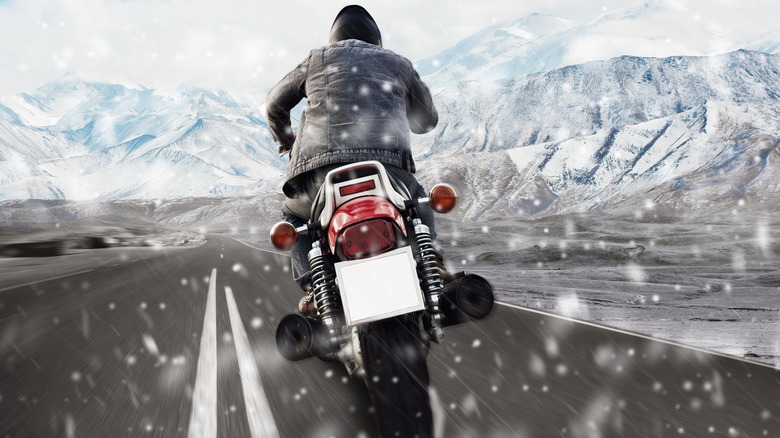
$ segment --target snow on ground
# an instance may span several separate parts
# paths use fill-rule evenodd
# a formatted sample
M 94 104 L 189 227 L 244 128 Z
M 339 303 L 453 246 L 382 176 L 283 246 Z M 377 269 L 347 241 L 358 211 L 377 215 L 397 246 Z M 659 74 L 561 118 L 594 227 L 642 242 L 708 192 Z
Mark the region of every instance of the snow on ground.
M 621 217 L 595 213 L 555 216 L 535 220 L 498 219 L 480 223 L 439 220 L 438 230 L 450 270 L 463 270 L 483 275 L 495 286 L 498 300 L 607 325 L 780 366 L 780 265 L 780 220 L 747 213 L 686 219 L 646 216 L 641 220 L 628 216 Z M 735 266 L 733 257 L 742 261 Z

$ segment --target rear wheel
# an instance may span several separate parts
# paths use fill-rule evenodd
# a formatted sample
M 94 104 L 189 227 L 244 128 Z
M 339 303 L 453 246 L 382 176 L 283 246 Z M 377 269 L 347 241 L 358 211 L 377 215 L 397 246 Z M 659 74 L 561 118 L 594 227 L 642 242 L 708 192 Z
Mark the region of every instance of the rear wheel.
M 420 331 L 416 319 L 411 314 L 393 318 L 369 324 L 360 328 L 361 349 L 364 356 L 365 379 L 375 412 L 375 416 L 379 432 L 382 437 L 414 437 L 425 438 L 433 436 L 433 422 L 428 390 L 429 380 L 426 358 L 428 350 L 420 338 Z

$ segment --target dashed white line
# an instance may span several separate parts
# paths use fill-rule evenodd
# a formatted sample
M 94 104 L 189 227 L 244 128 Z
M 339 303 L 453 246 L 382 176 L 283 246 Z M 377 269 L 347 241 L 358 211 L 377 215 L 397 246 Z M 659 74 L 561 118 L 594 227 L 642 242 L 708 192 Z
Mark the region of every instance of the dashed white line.
M 279 437 L 279 433 L 272 414 L 269 403 L 265 395 L 258 372 L 256 363 L 252 354 L 247 335 L 240 317 L 237 305 L 231 288 L 227 285 L 225 289 L 228 309 L 234 341 L 243 388 L 244 399 L 246 407 L 251 436 L 255 438 L 264 437 Z
M 217 351 L 216 320 L 216 277 L 217 271 L 215 267 L 211 273 L 203 330 L 201 337 L 201 343 L 197 368 L 196 381 L 193 394 L 193 401 L 188 432 L 188 438 L 215 438 L 217 434 Z

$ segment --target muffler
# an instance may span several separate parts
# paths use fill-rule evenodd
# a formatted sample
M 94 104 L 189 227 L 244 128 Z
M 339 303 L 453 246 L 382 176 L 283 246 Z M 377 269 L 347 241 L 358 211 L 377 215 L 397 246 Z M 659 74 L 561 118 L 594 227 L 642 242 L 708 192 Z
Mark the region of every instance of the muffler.
M 440 306 L 443 316 L 443 326 L 449 326 L 475 320 L 480 320 L 488 316 L 492 310 L 494 302 L 493 288 L 487 280 L 476 274 L 459 274 L 454 280 L 445 285 L 440 297 Z
M 317 321 L 303 316 L 299 314 L 288 314 L 281 319 L 277 327 L 275 336 L 277 349 L 284 358 L 291 361 L 298 361 L 312 356 L 312 347 L 314 339 L 314 330 L 313 326 Z
M 338 348 L 337 344 L 329 342 L 328 331 L 325 325 L 318 319 L 307 317 L 297 313 L 292 313 L 284 316 L 280 321 L 277 327 L 275 336 L 277 349 L 284 358 L 291 361 L 296 361 L 315 356 L 323 360 L 331 360 Z

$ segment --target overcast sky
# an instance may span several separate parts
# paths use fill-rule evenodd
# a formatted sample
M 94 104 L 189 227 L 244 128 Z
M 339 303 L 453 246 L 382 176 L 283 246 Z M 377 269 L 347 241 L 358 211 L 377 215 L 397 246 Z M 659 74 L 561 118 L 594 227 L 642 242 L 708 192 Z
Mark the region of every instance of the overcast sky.
M 225 89 L 238 94 L 261 94 L 304 58 L 310 49 L 324 45 L 332 22 L 338 11 L 351 1 L 291 0 L 278 1 L 229 0 L 0 0 L 0 97 L 32 90 L 72 70 L 82 77 L 115 80 L 122 77 L 152 88 L 170 88 L 182 83 Z M 591 19 L 605 12 L 626 6 L 637 1 L 540 0 L 536 1 L 504 0 L 457 1 L 449 0 L 372 0 L 359 2 L 374 16 L 382 31 L 385 46 L 415 61 L 433 55 L 471 34 L 494 23 L 520 18 L 534 12 L 547 13 L 579 21 Z M 680 3 L 694 10 L 699 5 L 710 14 L 720 14 L 723 21 L 744 27 L 777 19 L 778 0 L 661 0 Z

